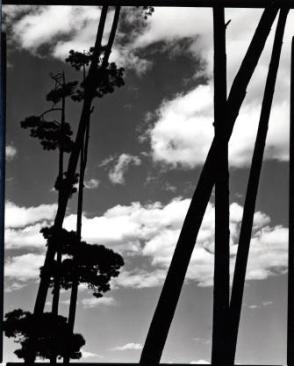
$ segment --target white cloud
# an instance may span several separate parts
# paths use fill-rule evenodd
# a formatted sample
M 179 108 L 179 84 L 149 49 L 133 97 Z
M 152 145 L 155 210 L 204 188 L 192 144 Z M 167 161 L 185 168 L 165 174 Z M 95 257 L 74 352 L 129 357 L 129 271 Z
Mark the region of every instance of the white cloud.
M 122 346 L 118 346 L 111 349 L 111 350 L 116 351 L 122 351 L 137 350 L 141 350 L 143 348 L 141 344 L 139 343 L 128 343 Z
M 20 228 L 31 224 L 35 224 L 42 221 L 49 220 L 49 221 L 53 220 L 56 212 L 57 206 L 56 204 L 44 204 L 34 207 L 20 207 L 12 202 L 8 201 L 5 204 L 5 228 Z
M 7 5 L 3 7 L 6 17 L 6 21 L 10 26 L 11 30 L 8 36 L 19 46 L 37 55 L 45 51 L 43 45 L 51 47 L 46 52 L 58 59 L 64 60 L 71 49 L 82 52 L 87 51 L 94 45 L 100 13 L 99 7 L 89 6 L 39 6 L 21 7 L 18 9 L 14 6 Z M 116 42 L 110 56 L 111 60 L 116 62 L 125 67 L 134 67 L 139 75 L 150 67 L 150 62 L 137 56 L 135 50 L 132 50 L 132 45 L 124 46 L 120 45 Z M 106 21 L 104 38 L 104 43 L 107 41 L 109 34 L 114 13 L 114 10 L 109 10 Z M 121 11 L 127 15 L 123 17 L 130 20 L 134 19 L 135 14 L 142 19 L 141 15 L 137 14 L 139 11 L 133 8 Z M 121 37 L 120 32 L 118 31 L 116 41 Z M 137 20 L 136 24 L 143 23 Z
M 203 70 L 200 71 L 210 78 L 208 85 L 200 85 L 185 93 L 180 93 L 170 100 L 163 102 L 157 112 L 157 118 L 149 131 L 151 147 L 154 160 L 164 163 L 172 167 L 179 166 L 191 168 L 202 164 L 206 155 L 214 134 L 212 123 L 213 119 L 213 91 L 211 78 L 213 69 L 212 28 L 212 14 L 210 9 L 196 9 L 174 8 L 167 9 L 157 8 L 154 14 L 150 19 L 148 28 L 135 40 L 136 47 L 142 48 L 162 40 L 172 51 L 175 47 L 175 41 L 183 40 L 188 37 L 192 41 L 186 45 L 186 51 L 202 62 Z M 275 27 L 273 27 L 269 39 L 248 89 L 244 107 L 241 110 L 230 144 L 230 162 L 233 167 L 247 166 L 251 158 L 259 117 L 261 100 L 270 58 Z M 294 16 L 293 11 L 288 18 L 283 47 L 271 120 L 265 157 L 270 159 L 287 160 L 288 154 L 289 108 L 288 104 L 291 40 L 294 29 Z M 228 84 L 231 84 L 247 48 L 261 13 L 255 9 L 230 9 L 226 11 L 227 19 L 232 19 L 227 31 Z
M 103 356 L 96 353 L 91 352 L 82 350 L 82 358 L 86 358 L 84 359 L 96 357 L 99 358 L 103 358 Z
M 128 271 L 123 269 L 118 277 L 112 280 L 112 288 L 122 287 L 129 288 L 145 288 L 156 287 L 162 285 L 166 276 L 167 269 L 158 269 L 149 271 L 136 268 L 132 270 Z
M 5 152 L 6 156 L 6 160 L 9 161 L 13 160 L 16 156 L 17 154 L 17 150 L 14 146 L 10 145 L 7 145 L 6 148 Z
M 86 180 L 84 183 L 84 187 L 87 189 L 96 189 L 99 185 L 100 184 L 99 180 L 92 178 L 93 179 Z
M 118 158 L 115 164 L 111 170 L 109 172 L 109 177 L 110 181 L 114 184 L 124 184 L 125 182 L 125 175 L 127 171 L 131 165 L 135 165 L 136 166 L 141 165 L 141 160 L 139 157 L 128 154 L 122 153 Z
M 112 306 L 116 305 L 116 302 L 114 298 L 110 297 L 103 297 L 101 298 L 92 297 L 88 298 L 85 298 L 80 301 L 85 309 L 89 309 L 94 308 L 100 306 Z
M 103 215 L 94 217 L 83 217 L 83 239 L 90 243 L 103 244 L 112 249 L 121 252 L 128 260 L 120 275 L 112 281 L 114 287 L 145 288 L 159 286 L 163 283 L 182 225 L 186 213 L 190 203 L 189 199 L 176 198 L 165 205 L 159 202 L 143 205 L 138 202 L 134 202 L 128 206 L 117 205 L 106 211 Z M 247 280 L 258 280 L 285 273 L 287 268 L 287 253 L 288 229 L 281 226 L 272 226 L 268 215 L 256 211 L 255 215 L 247 273 Z M 6 268 L 6 276 L 11 279 L 17 280 L 20 275 L 20 281 L 35 279 L 39 276 L 39 267 L 43 264 L 40 249 L 44 252 L 45 242 L 39 233 L 41 223 L 37 222 L 24 227 L 6 229 L 6 245 L 8 249 L 15 248 L 22 248 L 39 249 L 37 254 L 30 253 L 7 259 Z M 214 205 L 209 202 L 203 221 L 196 245 L 187 274 L 187 281 L 196 281 L 199 286 L 211 286 L 213 277 L 214 249 Z M 236 203 L 232 203 L 230 207 L 231 259 L 231 273 L 233 269 L 242 217 L 243 207 Z M 82 306 L 93 307 L 100 304 L 109 305 L 114 304 L 112 298 L 107 297 L 100 299 L 93 298 L 83 299 Z M 69 230 L 75 229 L 76 221 L 76 215 L 70 215 L 65 218 L 64 226 Z M 143 269 L 136 266 L 133 257 L 139 258 L 145 262 Z M 32 222 L 36 221 L 33 214 L 33 219 L 27 221 Z
M 4 267 L 5 276 L 9 279 L 14 279 L 21 282 L 24 282 L 37 279 L 39 276 L 39 269 L 44 263 L 44 255 L 38 254 L 28 253 L 26 254 L 9 258 L 5 262 L 5 269 Z
M 8 16 L 7 20 L 12 26 L 12 32 L 10 35 L 20 46 L 34 53 L 38 52 L 41 46 L 50 44 L 51 52 L 55 57 L 64 59 L 70 49 L 80 50 L 78 51 L 88 50 L 94 43 L 100 11 L 98 7 L 70 6 L 33 6 L 28 8 L 21 12 L 16 12 L 13 6 L 5 6 L 4 11 Z M 109 29 L 109 20 L 106 28 Z
M 22 228 L 5 228 L 5 246 L 6 250 L 11 249 L 17 249 L 32 248 L 45 250 L 46 241 L 40 231 L 42 227 L 46 226 L 45 223 L 39 224 L 27 226 Z

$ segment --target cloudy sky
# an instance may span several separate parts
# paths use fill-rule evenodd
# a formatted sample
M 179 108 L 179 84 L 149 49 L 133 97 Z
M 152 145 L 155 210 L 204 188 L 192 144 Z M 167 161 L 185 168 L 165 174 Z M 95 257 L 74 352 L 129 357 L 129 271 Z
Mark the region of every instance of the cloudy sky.
M 79 293 L 76 331 L 83 334 L 87 342 L 83 350 L 83 359 L 92 362 L 137 362 L 187 209 L 213 135 L 212 34 L 212 13 L 210 9 L 156 8 L 153 16 L 145 22 L 136 9 L 126 7 L 111 58 L 126 69 L 126 86 L 97 102 L 92 116 L 89 158 L 87 169 L 83 226 L 83 238 L 90 243 L 104 244 L 122 254 L 126 263 L 121 274 L 113 283 L 113 289 L 98 301 L 83 287 Z M 46 244 L 39 232 L 42 227 L 51 223 L 55 216 L 57 195 L 52 188 L 57 174 L 57 152 L 44 152 L 18 123 L 27 116 L 41 112 L 48 107 L 45 96 L 52 86 L 48 74 L 64 70 L 68 80 L 80 77 L 63 61 L 70 49 L 85 51 L 93 44 L 100 10 L 95 7 L 68 7 L 5 6 L 8 36 L 7 77 L 7 132 L 5 309 L 9 311 L 17 307 L 32 311 L 36 294 L 39 268 L 43 262 Z M 290 13 L 286 30 L 255 216 L 237 355 L 237 363 L 285 363 L 286 353 L 287 218 L 290 42 L 294 31 L 294 14 Z M 214 201 L 212 196 L 206 213 L 162 359 L 163 362 L 193 363 L 210 361 L 211 342 L 212 288 L 214 229 Z M 232 271 L 237 247 L 249 166 L 258 122 L 261 102 L 274 33 L 274 26 L 251 83 L 230 143 L 231 188 L 230 205 Z M 231 85 L 261 14 L 260 10 L 231 10 L 226 11 L 226 19 L 231 21 L 227 29 L 228 81 Z M 79 118 L 79 105 L 68 105 L 67 119 L 75 131 Z M 64 225 L 74 230 L 76 202 L 74 197 L 70 202 Z M 16 360 L 13 342 L 5 340 L 5 361 Z M 62 292 L 60 309 L 63 314 L 67 314 L 69 293 Z M 110 11 L 106 31 L 114 14 Z M 51 300 L 48 296 L 48 311 Z

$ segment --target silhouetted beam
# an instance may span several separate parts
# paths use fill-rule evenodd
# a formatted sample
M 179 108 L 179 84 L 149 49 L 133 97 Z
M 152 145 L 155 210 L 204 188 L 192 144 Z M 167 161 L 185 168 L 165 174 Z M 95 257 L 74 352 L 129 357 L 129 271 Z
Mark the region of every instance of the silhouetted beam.
M 230 291 L 230 276 L 229 272 L 230 254 L 229 246 L 230 242 L 229 219 L 229 174 L 228 151 L 228 140 L 226 134 L 226 126 L 227 122 L 226 113 L 227 83 L 226 48 L 226 31 L 224 7 L 215 7 L 213 10 L 213 27 L 214 49 L 214 116 L 215 138 L 216 155 L 215 164 L 215 174 L 216 178 L 215 187 L 215 244 L 214 267 L 213 308 L 212 356 L 210 361 L 214 364 L 221 363 L 226 364 L 226 360 L 228 356 L 227 347 L 228 342 L 227 331 Z
M 289 235 L 288 272 L 288 310 L 287 333 L 287 365 L 294 365 L 294 36 L 292 40 L 291 65 L 291 78 L 290 101 L 290 149 L 289 153 L 290 157 L 289 176 Z
M 105 5 L 114 6 L 118 5 L 125 6 L 143 6 L 143 5 L 163 7 L 211 7 L 219 5 L 224 7 L 233 8 L 264 8 L 271 4 L 272 0 L 142 0 L 72 0 L 3 0 L 2 4 L 16 4 L 23 5 L 27 4 L 46 5 Z M 274 3 L 279 7 L 294 8 L 294 0 L 275 0 Z
M 0 142 L 0 363 L 2 362 L 3 356 L 3 334 L 2 330 L 3 328 L 2 324 L 3 320 L 4 282 L 4 214 L 5 198 L 4 194 L 5 190 L 5 115 L 6 101 L 5 97 L 6 81 L 6 40 L 5 33 L 1 31 L 1 36 L 0 51 L 1 55 L 0 60 L 0 78 L 1 82 L 0 87 Z
M 265 87 L 259 123 L 254 149 L 248 182 L 241 225 L 239 242 L 237 254 L 233 282 L 230 309 L 231 350 L 230 354 L 231 358 L 229 362 L 233 363 L 235 356 L 241 312 L 247 265 L 254 218 L 255 208 L 262 166 L 264 151 L 265 147 L 272 104 L 275 89 L 284 33 L 285 26 L 288 13 L 288 9 L 282 9 L 280 14 L 276 30 L 270 63 Z
M 204 215 L 215 181 L 215 141 L 213 141 L 201 173 L 187 213 L 182 228 L 159 300 L 152 320 L 142 352 L 140 362 L 141 366 L 146 366 L 155 365 L 159 363 L 181 291 L 187 270 Z M 239 70 L 233 82 L 227 103 L 227 128 L 226 132 L 228 141 L 232 133 L 235 121 L 238 116 L 240 108 L 246 95 L 247 87 L 255 69 L 274 21 L 276 17 L 278 10 L 270 7 L 264 11 Z

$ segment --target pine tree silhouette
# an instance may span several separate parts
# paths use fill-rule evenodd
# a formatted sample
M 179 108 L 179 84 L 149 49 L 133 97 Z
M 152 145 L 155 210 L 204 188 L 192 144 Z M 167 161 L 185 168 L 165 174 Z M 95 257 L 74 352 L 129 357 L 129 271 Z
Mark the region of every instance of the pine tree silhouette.
M 89 244 L 81 240 L 84 178 L 87 161 L 89 139 L 90 117 L 93 110 L 92 102 L 96 98 L 102 98 L 105 94 L 113 93 L 116 88 L 124 85 L 124 69 L 109 60 L 118 26 L 120 12 L 121 8 L 116 5 L 111 29 L 107 45 L 102 47 L 102 41 L 108 6 L 102 6 L 95 44 L 88 52 L 79 52 L 71 50 L 66 60 L 76 71 L 82 71 L 83 76 L 81 82 L 75 81 L 66 82 L 64 72 L 50 76 L 56 84 L 46 97 L 47 101 L 52 103 L 52 107 L 40 114 L 27 117 L 21 123 L 21 127 L 30 130 L 31 137 L 38 138 L 44 150 L 59 150 L 59 165 L 55 188 L 58 192 L 58 208 L 53 226 L 42 228 L 41 232 L 47 241 L 47 251 L 44 264 L 40 270 L 40 283 L 33 314 L 20 309 L 14 310 L 6 314 L 4 322 L 4 331 L 6 336 L 15 338 L 15 342 L 19 343 L 21 348 L 15 351 L 17 356 L 24 359 L 27 364 L 33 364 L 35 357 L 49 358 L 51 364 L 56 364 L 56 358 L 63 358 L 66 364 L 71 359 L 77 359 L 81 357 L 80 348 L 86 343 L 82 335 L 73 333 L 75 319 L 78 285 L 82 283 L 87 285 L 95 297 L 102 297 L 104 293 L 110 290 L 110 282 L 112 278 L 117 277 L 124 262 L 121 255 L 102 245 L 94 244 Z M 82 103 L 81 117 L 75 141 L 72 140 L 72 131 L 70 125 L 66 120 L 65 113 L 66 99 Z M 76 183 L 78 187 L 77 231 L 68 231 L 62 228 L 65 212 L 69 198 L 77 191 Z M 69 318 L 58 315 L 58 309 L 60 288 L 72 290 L 70 303 Z M 48 288 L 53 290 L 52 313 L 44 312 Z M 144 19 L 153 14 L 154 9 L 146 5 L 143 9 Z M 69 153 L 68 168 L 64 171 L 64 153 Z M 79 159 L 80 163 L 79 175 L 76 171 Z M 56 113 L 60 113 L 60 118 L 56 118 Z

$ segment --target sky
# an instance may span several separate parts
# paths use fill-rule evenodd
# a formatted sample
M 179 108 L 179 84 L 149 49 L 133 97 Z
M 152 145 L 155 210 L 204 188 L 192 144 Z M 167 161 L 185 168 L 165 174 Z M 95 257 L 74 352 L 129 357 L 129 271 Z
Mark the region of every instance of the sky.
M 213 82 L 212 9 L 179 8 L 156 8 L 153 16 L 144 21 L 140 9 L 124 8 L 111 60 L 125 68 L 125 86 L 96 101 L 91 121 L 89 155 L 86 177 L 82 238 L 90 243 L 102 244 L 122 254 L 125 264 L 118 278 L 112 282 L 112 288 L 102 299 L 95 299 L 85 286 L 80 287 L 75 331 L 84 335 L 83 360 L 90 362 L 138 362 L 151 320 L 181 227 L 213 136 Z M 20 127 L 20 121 L 30 115 L 40 113 L 50 107 L 44 98 L 53 85 L 48 74 L 64 71 L 68 80 L 76 80 L 81 76 L 64 62 L 70 49 L 84 51 L 93 45 L 100 11 L 97 7 L 60 6 L 5 6 L 8 42 L 7 63 L 7 98 L 5 252 L 5 311 L 20 308 L 32 311 L 38 286 L 39 268 L 43 263 L 46 248 L 40 229 L 51 224 L 56 212 L 57 195 L 53 188 L 57 173 L 58 153 L 46 151 Z M 236 361 L 240 363 L 281 364 L 286 362 L 287 243 L 288 229 L 288 179 L 290 48 L 294 27 L 294 14 L 290 12 L 286 28 L 254 220 Z M 201 228 L 161 362 L 188 363 L 210 363 L 212 315 L 212 294 L 214 250 L 214 198 L 212 193 Z M 231 275 L 233 271 L 246 187 L 276 22 L 250 84 L 229 145 L 230 175 L 230 225 Z M 227 28 L 228 89 L 231 85 L 262 13 L 257 9 L 227 9 L 226 20 L 232 20 Z M 75 132 L 79 119 L 80 105 L 68 103 L 66 117 Z M 65 229 L 75 229 L 76 197 L 70 200 L 64 224 Z M 13 352 L 17 347 L 12 341 L 5 339 L 5 362 L 18 360 Z M 62 291 L 60 313 L 67 315 L 69 292 Z M 113 13 L 112 8 L 107 17 L 106 35 L 109 31 Z M 50 311 L 51 299 L 48 295 L 46 309 Z

